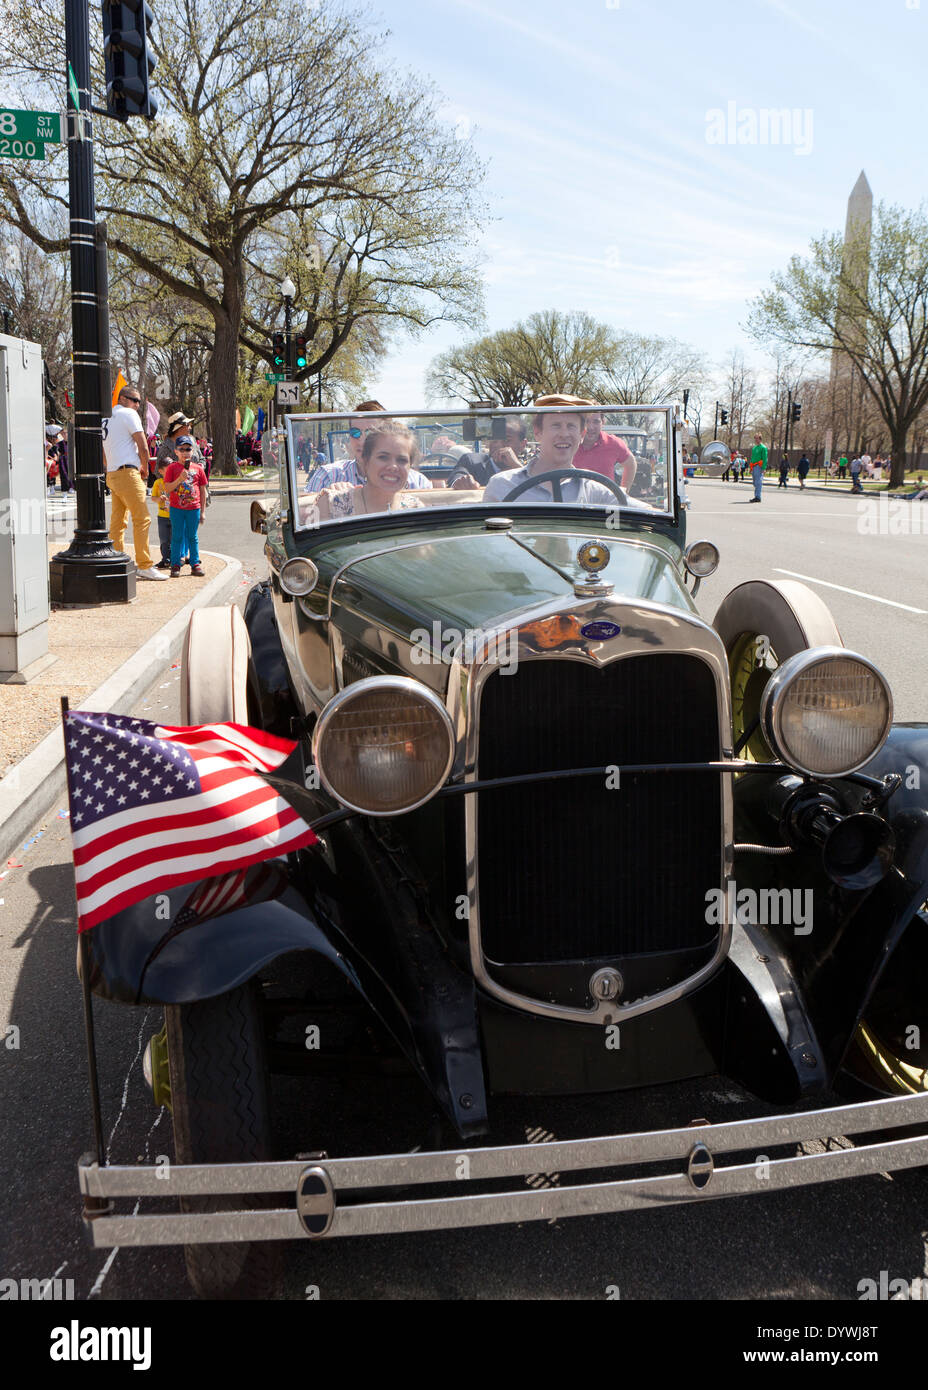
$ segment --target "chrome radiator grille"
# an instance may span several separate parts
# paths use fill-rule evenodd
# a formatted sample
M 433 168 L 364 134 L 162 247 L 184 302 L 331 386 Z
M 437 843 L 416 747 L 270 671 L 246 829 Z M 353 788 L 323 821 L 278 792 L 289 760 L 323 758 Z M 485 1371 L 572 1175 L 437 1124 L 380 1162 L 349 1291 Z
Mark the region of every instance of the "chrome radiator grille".
M 720 777 L 710 773 L 624 774 L 617 788 L 608 789 L 603 778 L 568 779 L 479 793 L 477 831 L 479 913 L 484 954 L 496 962 L 550 962 L 673 950 L 708 944 L 718 931 L 706 923 L 706 891 L 718 885 L 723 824 Z M 705 761 L 719 757 L 719 716 L 712 670 L 701 660 L 688 654 L 661 652 L 618 659 L 600 669 L 568 659 L 522 661 L 514 674 L 491 674 L 481 693 L 478 776 L 482 779 L 548 770 L 633 763 Z

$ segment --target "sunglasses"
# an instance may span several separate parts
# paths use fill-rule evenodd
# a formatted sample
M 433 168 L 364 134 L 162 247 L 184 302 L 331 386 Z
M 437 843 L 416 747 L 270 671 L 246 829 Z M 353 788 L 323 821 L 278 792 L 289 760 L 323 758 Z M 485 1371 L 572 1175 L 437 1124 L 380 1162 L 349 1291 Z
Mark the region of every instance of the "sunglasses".
M 123 398 L 133 403 L 138 404 L 141 402 L 141 398 L 137 396 L 129 396 L 127 395 Z
M 191 446 L 177 446 L 176 452 L 184 452 L 191 453 L 192 449 Z

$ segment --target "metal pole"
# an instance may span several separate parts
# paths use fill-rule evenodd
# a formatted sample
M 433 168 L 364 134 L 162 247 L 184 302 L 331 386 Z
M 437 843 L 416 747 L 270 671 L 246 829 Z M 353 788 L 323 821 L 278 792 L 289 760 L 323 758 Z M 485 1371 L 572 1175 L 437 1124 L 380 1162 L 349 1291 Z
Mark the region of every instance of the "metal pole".
M 291 381 L 293 377 L 292 344 L 292 300 L 289 296 L 285 296 L 285 345 L 287 381 Z
M 92 995 L 90 985 L 91 967 L 87 933 L 80 933 L 78 940 L 79 968 L 90 1094 L 92 1124 L 96 1159 L 100 1167 L 105 1166 L 106 1153 L 104 1141 L 95 1040 Z M 84 1204 L 85 1215 L 91 1216 L 100 1214 L 109 1209 L 110 1204 L 98 1198 L 85 1197 Z M 69 712 L 69 699 L 66 695 L 60 699 L 65 746 L 67 751 L 67 716 Z M 74 802 L 71 796 L 71 780 L 66 751 L 65 764 L 70 806 L 73 811 Z
M 784 455 L 788 455 L 789 443 L 789 437 L 792 397 L 791 390 L 788 390 L 788 396 L 785 427 L 784 436 Z
M 318 413 L 322 414 L 322 381 L 321 370 L 319 371 L 317 385 L 317 395 Z
M 101 416 L 106 419 L 112 412 L 112 381 L 110 351 L 110 336 L 108 306 L 108 246 L 107 225 L 105 221 L 96 223 L 95 230 L 98 322 L 97 327 Z
M 719 403 L 715 402 L 715 418 L 713 434 L 713 440 L 717 439 L 718 435 L 718 425 Z
M 73 542 L 50 561 L 50 588 L 52 602 L 65 605 L 85 605 L 128 601 L 135 596 L 135 569 L 128 555 L 114 550 L 106 529 L 104 467 L 100 397 L 99 324 L 95 222 L 93 135 L 91 118 L 89 8 L 85 0 L 65 0 L 66 63 L 77 90 L 78 109 L 67 81 L 70 236 L 73 359 L 74 451 L 69 461 L 77 493 L 77 518 Z

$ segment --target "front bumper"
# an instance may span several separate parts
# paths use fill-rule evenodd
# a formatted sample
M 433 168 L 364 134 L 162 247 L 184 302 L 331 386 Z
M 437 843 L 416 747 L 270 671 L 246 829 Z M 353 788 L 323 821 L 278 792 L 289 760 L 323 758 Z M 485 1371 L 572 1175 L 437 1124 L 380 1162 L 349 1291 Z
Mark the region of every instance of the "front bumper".
M 340 1237 L 468 1227 L 639 1209 L 712 1198 L 749 1195 L 928 1164 L 928 1097 L 927 1093 L 833 1108 L 715 1125 L 698 1123 L 685 1128 L 551 1143 L 366 1157 L 238 1164 L 180 1165 L 170 1167 L 101 1166 L 87 1157 L 78 1164 L 85 1220 L 93 1246 L 139 1246 Z M 229 1197 L 230 1210 L 205 1213 L 114 1214 L 115 1199 Z M 672 1171 L 556 1186 L 565 1175 L 598 1170 L 605 1173 L 657 1164 Z M 776 1147 L 824 1140 L 826 1152 L 771 1158 Z M 245 1195 L 288 1194 L 277 1208 L 250 1209 Z M 486 1184 L 517 1178 L 537 1180 L 546 1174 L 548 1184 L 486 1191 Z M 919 1126 L 924 1133 L 868 1142 L 872 1133 Z M 438 1195 L 416 1196 L 409 1188 L 439 1189 Z M 717 1157 L 737 1154 L 739 1160 L 720 1167 Z M 829 1147 L 855 1135 L 854 1147 Z

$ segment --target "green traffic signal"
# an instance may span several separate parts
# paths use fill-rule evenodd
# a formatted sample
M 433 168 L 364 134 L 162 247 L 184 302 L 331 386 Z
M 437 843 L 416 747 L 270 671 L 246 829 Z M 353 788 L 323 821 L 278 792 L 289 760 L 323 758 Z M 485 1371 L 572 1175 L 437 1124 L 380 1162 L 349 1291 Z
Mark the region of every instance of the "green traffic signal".
M 301 355 L 296 357 L 296 362 L 297 368 L 301 369 L 306 367 L 307 363 L 307 358 Z

